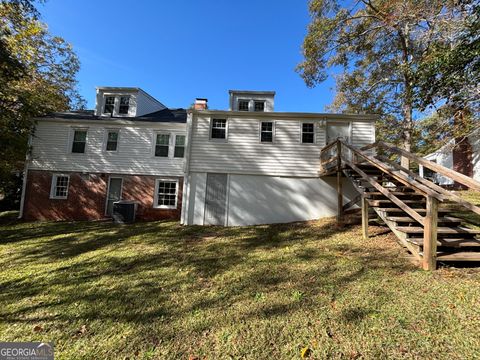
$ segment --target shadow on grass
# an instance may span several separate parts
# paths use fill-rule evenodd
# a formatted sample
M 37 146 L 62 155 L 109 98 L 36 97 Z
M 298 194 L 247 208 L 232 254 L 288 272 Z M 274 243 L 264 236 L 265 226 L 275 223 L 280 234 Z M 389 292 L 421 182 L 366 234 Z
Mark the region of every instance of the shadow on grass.
M 36 323 L 40 321 L 86 321 L 96 319 L 144 324 L 160 319 L 179 319 L 199 310 L 226 309 L 236 303 L 250 303 L 253 293 L 276 292 L 295 287 L 299 298 L 305 296 L 307 300 L 284 299 L 282 303 L 268 303 L 258 309 L 246 309 L 245 317 L 267 317 L 283 315 L 301 308 L 307 310 L 316 306 L 310 299 L 325 295 L 332 299 L 348 292 L 350 285 L 371 275 L 370 271 L 385 269 L 392 272 L 401 272 L 412 268 L 409 264 L 399 261 L 389 249 L 377 249 L 367 252 L 363 244 L 350 239 L 348 243 L 337 243 L 331 239 L 352 231 L 352 224 L 337 228 L 333 221 L 271 225 L 237 228 L 186 226 L 166 221 L 119 226 L 108 223 L 21 223 L 0 228 L 0 246 L 13 248 L 7 261 L 17 268 L 35 266 L 35 272 L 21 272 L 0 282 L 0 305 L 17 302 L 21 305 L 0 309 L 0 318 L 7 323 Z M 349 321 L 357 321 L 369 313 L 364 309 L 355 309 L 343 316 Z M 175 336 L 174 330 L 166 329 L 163 335 L 166 339 Z

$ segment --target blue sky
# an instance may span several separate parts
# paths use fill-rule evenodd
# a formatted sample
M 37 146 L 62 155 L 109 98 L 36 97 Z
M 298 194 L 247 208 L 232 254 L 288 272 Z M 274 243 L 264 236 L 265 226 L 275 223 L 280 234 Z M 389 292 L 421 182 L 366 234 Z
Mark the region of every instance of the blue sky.
M 289 0 L 245 0 L 241 2 L 226 0 L 125 1 L 121 0 L 48 0 L 45 5 L 39 5 L 43 21 L 47 23 L 51 32 L 62 37 L 72 44 L 81 61 L 81 70 L 78 76 L 81 93 L 88 102 L 89 109 L 94 106 L 94 90 L 96 86 L 139 86 L 170 107 L 188 107 L 196 97 L 208 97 L 210 109 L 228 109 L 228 89 L 276 90 L 275 111 L 286 111 L 323 112 L 332 99 L 334 83 L 331 79 L 313 89 L 307 88 L 300 76 L 295 71 L 295 66 L 302 60 L 301 46 L 309 21 L 307 1 Z

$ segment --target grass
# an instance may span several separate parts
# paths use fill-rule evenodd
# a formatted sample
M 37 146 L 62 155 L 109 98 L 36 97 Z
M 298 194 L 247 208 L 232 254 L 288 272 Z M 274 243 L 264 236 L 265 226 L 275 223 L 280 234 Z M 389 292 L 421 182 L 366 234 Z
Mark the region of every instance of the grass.
M 467 359 L 480 358 L 480 270 L 447 268 L 434 272 L 424 272 L 413 266 L 385 228 L 372 227 L 370 240 L 362 240 L 359 225 L 336 228 L 332 219 L 304 223 L 237 228 L 183 227 L 174 222 L 156 222 L 119 226 L 101 222 L 79 223 L 20 223 L 7 214 L 0 217 L 0 340 L 5 341 L 54 341 L 56 359 L 93 359 L 275 359 L 324 358 L 367 359 L 390 358 Z

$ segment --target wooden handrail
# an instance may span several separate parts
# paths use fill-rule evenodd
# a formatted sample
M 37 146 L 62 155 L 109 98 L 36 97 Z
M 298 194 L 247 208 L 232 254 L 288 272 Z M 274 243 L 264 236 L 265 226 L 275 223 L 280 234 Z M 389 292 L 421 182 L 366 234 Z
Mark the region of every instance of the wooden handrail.
M 413 178 L 417 181 L 425 185 L 430 187 L 442 195 L 447 199 L 453 201 L 466 208 L 480 215 L 480 207 L 477 206 L 446 190 L 440 186 L 426 179 L 421 177 L 410 170 L 405 168 L 398 164 L 383 156 L 377 156 L 377 158 L 386 163 L 394 167 L 399 170 L 403 171 Z
M 480 191 L 480 182 L 460 173 L 433 162 L 420 157 L 409 152 L 405 150 L 399 148 L 392 144 L 381 141 L 379 141 L 377 145 L 392 152 L 410 159 L 430 169 L 455 181 L 459 183 L 475 190 Z
M 361 157 L 382 171 L 405 185 L 410 186 L 419 192 L 423 195 L 428 195 L 433 197 L 441 201 L 444 201 L 444 197 L 425 186 L 415 181 L 410 180 L 409 178 L 404 175 L 400 173 L 395 173 L 379 161 L 374 158 L 370 156 L 365 154 L 340 140 L 343 145 L 349 149 L 358 156 Z

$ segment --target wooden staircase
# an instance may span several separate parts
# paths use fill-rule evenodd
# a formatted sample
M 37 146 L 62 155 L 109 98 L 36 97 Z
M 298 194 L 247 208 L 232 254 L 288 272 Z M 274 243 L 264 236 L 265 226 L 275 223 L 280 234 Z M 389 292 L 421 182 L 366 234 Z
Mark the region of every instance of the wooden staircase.
M 435 269 L 437 260 L 443 262 L 480 261 L 480 231 L 467 227 L 463 220 L 453 215 L 461 207 L 480 215 L 480 208 L 462 199 L 455 194 L 419 176 L 391 160 L 384 155 L 375 155 L 374 148 L 406 157 L 476 190 L 480 190 L 480 184 L 472 179 L 388 144 L 379 142 L 360 149 L 354 148 L 340 139 L 338 139 L 321 150 L 321 176 L 337 174 L 337 186 L 339 206 L 338 220 L 341 221 L 346 207 L 351 207 L 353 202 L 343 205 L 342 177 L 348 177 L 361 196 L 357 198 L 361 203 L 363 236 L 368 237 L 369 208 L 373 209 L 378 216 L 391 230 L 396 236 L 401 244 L 409 250 L 422 264 L 424 269 Z

